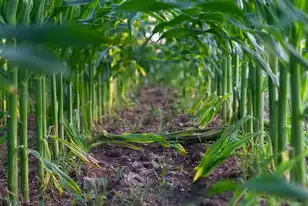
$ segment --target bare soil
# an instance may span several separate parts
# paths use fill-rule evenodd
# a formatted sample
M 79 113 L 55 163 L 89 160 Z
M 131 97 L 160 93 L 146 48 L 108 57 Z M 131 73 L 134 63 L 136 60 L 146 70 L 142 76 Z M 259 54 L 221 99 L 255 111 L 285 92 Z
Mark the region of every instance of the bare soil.
M 207 195 L 207 189 L 219 180 L 224 179 L 237 178 L 240 174 L 240 161 L 235 158 L 228 158 L 224 163 L 214 170 L 208 178 L 201 178 L 197 183 L 192 183 L 194 172 L 194 167 L 197 166 L 209 143 L 203 142 L 191 145 L 183 145 L 188 152 L 188 156 L 181 155 L 172 149 L 163 147 L 155 144 L 141 145 L 142 150 L 134 150 L 127 148 L 117 146 L 105 145 L 91 152 L 91 155 L 98 160 L 101 168 L 94 168 L 88 165 L 82 165 L 74 171 L 70 171 L 70 175 L 74 178 L 81 188 L 90 194 L 93 193 L 104 196 L 104 205 L 155 205 L 159 206 L 168 205 L 207 205 L 220 206 L 227 205 L 228 200 L 232 197 L 232 193 L 226 193 L 221 195 L 211 196 Z M 110 133 L 117 134 L 125 132 L 139 133 L 150 132 L 158 133 L 184 130 L 192 126 L 193 117 L 184 114 L 174 106 L 176 102 L 177 96 L 175 92 L 164 88 L 156 87 L 148 87 L 141 90 L 137 102 L 132 108 L 118 111 L 116 115 L 104 117 L 101 122 L 97 124 L 93 131 L 94 135 L 104 130 Z M 72 201 L 74 197 L 67 193 L 60 195 L 55 189 L 49 188 L 45 197 L 46 199 L 46 205 L 73 205 Z M 35 173 L 35 161 L 31 158 L 30 168 L 31 205 L 36 205 L 38 194 L 37 183 Z M 0 197 L 6 197 L 6 173 L 3 167 L 0 170 Z M 211 127 L 220 126 L 218 118 L 211 123 Z M 91 205 L 91 203 L 81 204 L 76 201 L 78 205 Z M 94 181 L 96 186 L 91 185 Z

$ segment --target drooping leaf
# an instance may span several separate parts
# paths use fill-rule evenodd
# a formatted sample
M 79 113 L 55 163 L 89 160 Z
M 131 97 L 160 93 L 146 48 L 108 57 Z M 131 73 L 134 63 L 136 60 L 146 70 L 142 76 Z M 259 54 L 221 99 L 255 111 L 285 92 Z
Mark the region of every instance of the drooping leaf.
M 184 155 L 184 156 L 188 154 L 186 153 L 188 153 L 182 145 L 178 143 L 174 143 L 176 144 L 171 144 L 171 147 L 176 150 L 176 151 L 182 155 Z
M 205 12 L 206 11 L 216 11 L 228 14 L 235 16 L 241 17 L 243 16 L 243 12 L 236 4 L 233 0 L 218 0 L 216 1 L 212 1 L 199 4 L 198 6 L 203 8 Z
M 32 72 L 41 73 L 62 73 L 66 74 L 68 72 L 66 68 L 63 63 L 60 62 L 47 52 L 33 48 L 27 47 L 7 47 L 2 50 L 1 55 L 8 59 L 8 64 L 15 66 L 16 66 L 20 69 L 24 69 L 28 70 Z
M 61 25 L 44 24 L 42 25 L 33 25 L 29 27 L 21 26 L 16 28 L 6 27 L 1 27 L 0 32 L 0 36 L 4 38 L 10 38 L 14 37 L 15 39 L 20 41 L 24 41 L 36 44 L 42 44 L 55 45 L 58 47 L 83 47 L 89 45 L 95 45 L 103 42 L 104 39 L 99 31 L 93 28 L 89 28 L 88 26 L 84 25 L 77 25 L 73 24 Z
M 82 195 L 83 193 L 81 189 L 79 187 L 77 183 L 58 167 L 57 165 L 41 156 L 37 151 L 32 150 L 28 149 L 29 153 L 30 153 L 41 162 L 46 170 L 51 173 L 55 175 L 60 179 L 62 186 L 68 190 L 72 191 L 79 195 Z
M 276 195 L 283 198 L 290 198 L 299 200 L 305 202 L 303 201 L 308 201 L 308 190 L 302 186 L 297 185 L 293 183 L 289 183 L 285 181 L 286 180 L 282 178 L 274 175 L 262 175 L 253 178 L 244 184 L 243 187 L 251 190 L 258 193 L 262 193 L 267 194 Z

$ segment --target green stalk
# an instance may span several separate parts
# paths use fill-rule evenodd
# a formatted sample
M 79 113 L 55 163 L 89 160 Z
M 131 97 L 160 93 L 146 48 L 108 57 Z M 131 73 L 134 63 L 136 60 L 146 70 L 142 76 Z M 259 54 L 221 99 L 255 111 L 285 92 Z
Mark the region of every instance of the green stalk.
M 277 152 L 281 153 L 281 152 L 286 150 L 287 144 L 287 129 L 288 123 L 287 125 L 288 115 L 288 94 L 289 78 L 288 69 L 286 68 L 280 67 L 279 89 L 278 106 L 278 117 L 279 121 L 278 122 L 278 138 L 279 136 L 277 143 Z M 277 164 L 279 165 L 280 164 L 287 158 L 282 155 L 278 155 L 278 160 Z
M 73 126 L 73 89 L 72 84 L 70 81 L 67 86 L 68 92 L 68 106 L 69 104 L 68 109 L 68 121 L 71 126 Z
M 291 117 L 292 121 L 291 138 L 291 142 L 292 150 L 291 154 L 292 158 L 294 158 L 304 154 L 305 139 L 303 132 L 303 115 L 302 107 L 303 103 L 301 97 L 301 69 L 297 63 L 297 60 L 291 55 L 289 66 L 290 66 L 291 88 L 292 89 L 291 96 L 292 113 Z M 306 168 L 306 164 L 305 157 L 302 157 L 294 166 L 291 171 L 291 180 L 299 184 L 304 184 L 305 182 Z M 291 37 L 291 41 L 294 47 L 299 50 L 300 44 L 300 34 L 294 24 L 292 30 Z
M 54 73 L 51 78 L 52 78 L 51 84 L 52 92 L 52 116 L 53 132 L 53 136 L 54 134 L 57 138 L 59 136 L 58 127 L 58 108 L 57 95 L 57 91 L 56 76 Z M 53 157 L 55 160 L 59 153 L 59 145 L 58 141 L 54 139 L 52 143 L 53 153 Z
M 103 115 L 102 98 L 102 80 L 100 77 L 98 80 L 98 86 L 97 84 L 98 90 L 98 117 L 99 123 L 101 123 L 101 119 Z
M 20 85 L 20 145 L 22 146 L 20 154 L 21 186 L 21 190 L 24 203 L 28 204 L 30 200 L 29 197 L 29 179 L 28 175 L 29 171 L 28 166 L 28 134 L 27 136 L 28 128 L 28 103 L 27 105 L 28 97 L 28 81 L 26 76 L 26 72 L 23 72 L 24 76 L 22 81 Z
M 98 117 L 97 113 L 98 115 L 97 104 L 97 87 L 96 83 L 94 83 L 92 91 L 93 92 L 92 95 L 92 104 L 93 110 L 92 115 L 93 113 L 93 118 L 94 122 L 96 122 L 98 118 L 97 115 Z
M 44 76 L 42 79 L 42 100 L 43 108 L 42 112 L 43 116 L 43 137 L 44 139 L 47 134 L 47 102 L 46 97 L 47 99 L 46 94 L 46 79 Z
M 81 87 L 80 83 L 79 78 L 80 80 L 80 76 L 78 73 L 76 76 L 76 111 L 77 113 L 75 119 L 76 117 L 76 127 L 78 132 L 82 131 L 80 129 L 80 103 L 81 105 L 80 100 L 80 85 Z
M 89 98 L 88 96 L 89 104 L 89 109 L 88 124 L 90 130 L 92 128 L 93 116 L 93 86 L 92 75 L 93 73 L 92 68 L 93 70 L 92 66 L 93 66 L 91 62 L 89 65 L 89 75 L 88 88 L 87 86 L 88 90 L 88 92 Z
M 108 83 L 108 88 L 109 90 L 108 95 L 109 93 L 108 98 L 109 102 L 108 103 L 108 114 L 111 114 L 112 107 L 114 103 L 114 96 L 116 83 L 116 79 L 114 78 L 113 80 L 113 77 L 110 77 Z
M 82 129 L 83 131 L 87 131 L 89 129 L 88 126 L 87 122 L 88 112 L 87 114 L 88 109 L 87 109 L 88 107 L 86 99 L 87 99 L 84 89 L 86 88 L 86 85 L 84 81 L 84 74 L 81 74 L 80 77 L 80 92 L 81 108 L 80 117 L 81 115 L 81 123 Z
M 232 94 L 232 59 L 231 55 L 228 55 L 227 60 L 227 92 L 228 94 Z M 226 103 L 227 103 L 227 108 L 226 115 L 227 115 L 226 117 L 227 121 L 230 121 L 232 114 L 232 99 L 230 99 L 232 98 L 228 99 Z M 234 96 L 236 99 L 235 95 L 234 93 Z
M 43 142 L 44 135 L 43 130 L 44 132 L 43 125 L 43 104 L 42 91 L 43 93 L 42 84 L 42 78 L 38 78 L 36 81 L 36 142 L 37 152 L 41 155 L 43 155 Z M 38 168 L 37 166 L 39 183 L 41 189 L 44 183 L 44 172 L 42 163 L 38 160 Z M 41 195 L 40 198 L 43 198 Z
M 63 80 L 63 76 L 61 73 L 59 76 L 59 100 L 58 104 L 59 108 L 59 138 L 64 139 L 64 128 L 63 124 L 64 118 L 64 95 Z M 59 145 L 61 149 L 61 144 L 59 144 Z
M 18 157 L 17 146 L 18 148 L 17 139 L 18 139 L 17 134 L 17 93 L 12 93 L 9 95 L 8 110 L 9 115 L 8 126 L 8 132 L 7 136 L 8 138 L 7 142 L 8 152 L 8 183 L 9 198 L 10 204 L 14 206 L 18 204 Z M 12 26 L 16 26 L 16 19 L 17 9 L 19 1 L 17 0 L 11 0 L 7 2 L 7 17 L 8 25 Z M 11 71 L 9 71 L 9 78 L 16 88 L 18 85 L 18 69 L 10 67 Z M 16 46 L 15 41 L 11 44 Z
M 248 76 L 249 66 L 248 61 L 245 61 L 242 67 L 241 74 L 241 87 L 240 110 L 240 118 L 244 118 L 242 117 L 246 116 L 246 110 L 247 94 L 248 80 Z
M 255 71 L 255 70 L 250 64 L 249 69 L 249 81 L 247 97 L 247 115 L 253 117 L 255 112 L 254 111 L 254 91 L 255 93 L 254 89 Z M 254 129 L 254 121 L 251 117 L 247 122 L 247 132 L 249 133 L 253 133 Z
M 263 73 L 262 69 L 258 67 L 257 69 L 256 67 L 256 117 L 256 126 L 257 132 L 260 132 L 259 139 L 259 143 L 262 148 L 264 147 L 264 139 L 263 135 L 264 121 L 264 103 L 263 84 Z
M 250 78 L 251 90 L 252 94 L 252 98 L 253 116 L 255 117 L 257 116 L 256 111 L 256 106 L 257 108 L 256 103 L 256 69 L 253 65 L 251 61 L 249 67 L 250 71 L 249 72 L 251 76 Z M 256 121 L 254 121 L 254 130 L 257 130 L 256 123 Z
M 269 109 L 270 129 L 270 134 L 272 146 L 273 154 L 276 155 L 278 154 L 278 109 L 277 105 L 278 99 L 278 93 L 276 88 L 270 77 L 268 77 L 268 81 L 269 101 Z M 277 75 L 278 69 L 278 60 L 275 56 L 274 54 L 270 54 L 269 57 L 269 63 L 273 73 Z M 277 160 L 274 161 L 277 162 Z
M 222 96 L 226 95 L 227 94 L 228 86 L 228 60 L 226 57 L 223 61 L 223 70 L 222 77 L 223 75 L 222 87 Z M 227 122 L 228 121 L 227 116 L 228 102 L 225 101 L 223 104 L 222 111 L 222 120 L 223 118 L 224 122 Z
M 217 82 L 216 80 L 217 86 L 217 96 L 222 96 L 222 83 L 221 79 L 222 81 L 222 76 L 218 74 L 216 75 L 217 77 Z
M 211 91 L 212 89 L 212 94 L 216 94 L 217 96 L 217 76 L 218 75 L 214 74 L 214 77 L 212 81 L 212 88 Z
M 18 123 L 17 116 L 17 95 L 18 94 L 14 93 L 13 94 L 9 94 L 8 111 L 9 115 L 8 124 L 8 140 L 7 144 L 8 150 L 8 187 L 10 203 L 13 205 L 17 205 L 18 203 L 18 157 L 17 146 L 18 148 L 17 141 L 17 121 Z M 18 78 L 18 73 L 17 68 L 12 68 L 12 71 L 9 72 L 9 78 L 13 84 L 17 86 Z
M 232 109 L 235 117 L 238 117 L 239 101 L 238 103 L 237 95 L 239 91 L 238 92 L 239 76 L 239 70 L 240 64 L 239 55 L 237 54 L 236 53 L 234 61 L 233 74 L 233 99 L 232 104 L 233 102 Z
M 250 88 L 248 88 L 247 95 L 247 114 L 248 116 L 253 117 L 253 98 L 252 89 Z M 254 128 L 253 119 L 251 118 L 247 121 L 247 133 L 248 133 L 252 134 L 254 130 Z
M 207 77 L 208 86 L 207 89 L 207 96 L 210 96 L 212 93 L 212 85 L 213 83 L 212 78 L 210 74 L 208 74 Z

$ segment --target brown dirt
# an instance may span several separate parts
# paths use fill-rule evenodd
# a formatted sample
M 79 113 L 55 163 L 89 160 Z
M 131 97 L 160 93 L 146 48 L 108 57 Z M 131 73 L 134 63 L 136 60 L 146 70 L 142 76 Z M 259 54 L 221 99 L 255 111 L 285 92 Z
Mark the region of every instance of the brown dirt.
M 188 156 L 183 156 L 177 153 L 172 149 L 153 144 L 146 145 L 142 145 L 143 150 L 139 151 L 116 146 L 105 145 L 91 152 L 91 155 L 98 160 L 101 168 L 95 168 L 85 165 L 69 173 L 75 179 L 82 189 L 86 191 L 91 195 L 97 187 L 97 194 L 105 196 L 105 205 L 185 205 L 189 203 L 194 203 L 194 205 L 214 205 L 221 206 L 226 205 L 232 194 L 228 193 L 211 197 L 206 194 L 208 188 L 218 180 L 228 178 L 235 178 L 239 176 L 240 172 L 239 160 L 235 158 L 229 158 L 222 165 L 215 169 L 211 175 L 207 178 L 203 178 L 196 183 L 192 183 L 192 179 L 194 175 L 194 168 L 199 162 L 203 153 L 206 151 L 207 143 L 200 143 L 191 145 L 183 145 L 188 152 Z M 133 108 L 117 112 L 118 115 L 108 116 L 104 117 L 100 124 L 97 125 L 93 132 L 98 133 L 104 130 L 110 133 L 116 134 L 126 132 L 140 133 L 145 132 L 179 131 L 192 127 L 192 117 L 184 114 L 173 106 L 177 98 L 175 93 L 163 88 L 149 87 L 141 90 L 139 96 L 139 100 Z M 67 193 L 60 195 L 55 189 L 49 188 L 46 194 L 46 205 L 61 205 L 65 206 L 72 205 L 73 196 Z M 30 187 L 31 205 L 36 205 L 39 191 L 37 187 L 35 160 L 31 157 L 30 164 Z M 0 169 L 0 197 L 6 197 L 6 174 L 2 166 Z M 210 126 L 216 127 L 219 121 L 214 121 Z M 95 182 L 96 186 L 91 186 L 91 182 Z M 93 205 L 89 203 L 85 205 Z
M 94 169 L 89 166 L 85 166 L 83 178 L 85 183 L 88 179 L 94 179 L 104 177 L 107 181 L 105 196 L 106 196 L 105 205 L 183 205 L 187 203 L 195 203 L 195 205 L 226 205 L 232 194 L 225 194 L 212 197 L 207 197 L 206 190 L 218 180 L 226 178 L 236 178 L 239 174 L 240 169 L 239 161 L 234 158 L 228 159 L 207 178 L 202 179 L 196 183 L 192 183 L 194 172 L 194 168 L 199 162 L 203 153 L 206 151 L 207 143 L 200 143 L 192 145 L 183 145 L 188 152 L 188 156 L 183 156 L 169 148 L 165 148 L 154 144 L 143 146 L 143 150 L 139 151 L 113 146 L 105 146 L 92 152 L 92 155 L 101 163 L 102 169 Z M 98 126 L 95 132 L 99 132 L 102 130 L 112 133 L 134 132 L 138 133 L 143 132 L 176 131 L 183 130 L 193 125 L 191 123 L 192 117 L 181 113 L 173 107 L 174 101 L 176 98 L 172 92 L 162 88 L 150 88 L 143 89 L 140 93 L 140 101 L 136 104 L 134 108 L 120 112 L 120 114 L 118 118 L 106 117 L 103 121 L 102 126 Z M 213 122 L 211 126 L 217 125 L 217 122 Z

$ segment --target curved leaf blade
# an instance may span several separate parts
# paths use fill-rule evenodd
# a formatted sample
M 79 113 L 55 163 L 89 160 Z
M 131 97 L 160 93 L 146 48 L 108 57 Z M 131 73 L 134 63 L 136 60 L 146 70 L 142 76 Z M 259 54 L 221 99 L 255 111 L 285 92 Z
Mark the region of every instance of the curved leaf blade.
M 36 73 L 62 73 L 67 74 L 67 70 L 63 63 L 59 62 L 58 60 L 48 53 L 44 51 L 28 47 L 7 47 L 2 50 L 1 55 L 8 59 L 8 63 L 21 69 L 25 69 Z

